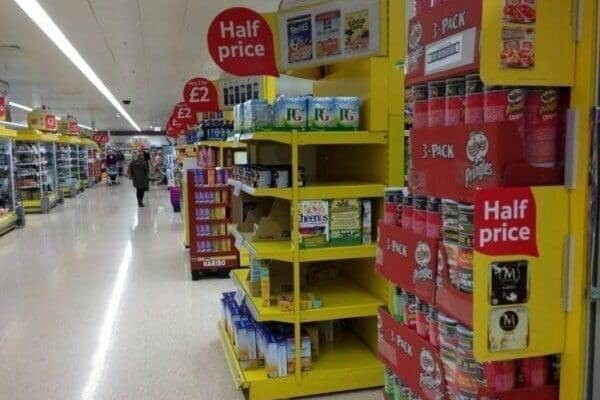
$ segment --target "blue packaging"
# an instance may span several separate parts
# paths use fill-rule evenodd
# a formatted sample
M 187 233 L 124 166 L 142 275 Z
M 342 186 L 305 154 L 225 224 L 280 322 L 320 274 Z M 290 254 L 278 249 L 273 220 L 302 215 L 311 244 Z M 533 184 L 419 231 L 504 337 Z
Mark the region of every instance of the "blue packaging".
M 244 104 L 238 104 L 233 107 L 234 119 L 234 132 L 237 133 L 243 133 L 245 128 L 245 117 Z
M 249 100 L 244 103 L 244 129 L 248 132 L 258 132 L 271 130 L 272 126 L 273 114 L 272 106 L 265 100 Z
M 359 129 L 360 121 L 360 100 L 356 97 L 337 97 L 335 100 L 335 109 L 336 127 L 340 130 L 344 130 L 355 131 Z
M 274 115 L 273 128 L 277 130 L 306 130 L 308 123 L 308 101 L 307 97 L 281 97 L 275 102 L 273 111 Z
M 328 130 L 336 128 L 335 113 L 335 100 L 331 97 L 313 97 L 308 99 L 308 130 Z

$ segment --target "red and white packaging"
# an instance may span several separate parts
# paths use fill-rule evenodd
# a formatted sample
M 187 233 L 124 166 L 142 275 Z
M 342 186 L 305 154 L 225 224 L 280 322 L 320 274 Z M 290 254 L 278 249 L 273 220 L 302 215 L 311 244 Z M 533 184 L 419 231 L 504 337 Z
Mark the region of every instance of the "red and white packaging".
M 519 387 L 524 388 L 540 387 L 546 385 L 548 380 L 549 365 L 547 357 L 539 357 L 535 358 L 522 359 L 519 362 L 518 374 L 519 378 Z
M 431 0 L 413 0 L 414 2 L 414 14 L 415 16 L 419 16 L 428 11 L 431 7 Z
M 427 211 L 427 197 L 423 196 L 414 196 L 413 201 L 413 218 L 412 231 L 416 234 L 425 236 L 427 232 L 426 233 Z
M 419 85 L 412 88 L 413 96 L 413 128 L 424 128 L 428 126 L 428 90 L 427 85 Z
M 556 166 L 558 157 L 557 153 L 560 97 L 558 89 L 553 88 L 529 90 L 526 97 L 526 135 L 525 139 L 526 149 L 525 153 L 527 161 L 533 166 L 551 168 Z
M 435 127 L 440 127 L 445 125 L 446 97 L 446 81 L 433 81 L 428 83 L 428 127 L 432 128 Z
M 446 95 L 445 118 L 445 126 L 454 126 L 463 124 L 465 119 L 465 78 L 460 77 L 446 80 Z
M 512 122 L 516 124 L 518 131 L 522 138 L 524 137 L 525 127 L 525 102 L 526 94 L 524 89 L 520 88 L 502 88 L 496 87 L 494 88 L 486 88 L 484 94 L 484 120 L 486 123 L 501 122 Z
M 480 364 L 480 375 L 478 378 L 481 387 L 496 392 L 505 392 L 514 390 L 516 386 L 516 361 L 506 361 L 504 362 L 497 362 Z
M 484 123 L 484 86 L 478 74 L 474 74 L 466 76 L 466 87 L 465 110 L 465 124 L 479 124 Z
M 514 23 L 532 23 L 536 21 L 536 0 L 504 0 L 503 19 L 504 21 Z

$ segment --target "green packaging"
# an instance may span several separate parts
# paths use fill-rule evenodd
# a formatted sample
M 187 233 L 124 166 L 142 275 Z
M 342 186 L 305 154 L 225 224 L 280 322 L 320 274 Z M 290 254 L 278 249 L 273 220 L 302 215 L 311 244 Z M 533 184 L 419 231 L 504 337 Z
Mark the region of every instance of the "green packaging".
M 329 214 L 330 218 L 330 246 L 344 246 L 361 245 L 363 241 L 362 228 L 362 201 L 359 199 L 340 199 L 331 201 Z

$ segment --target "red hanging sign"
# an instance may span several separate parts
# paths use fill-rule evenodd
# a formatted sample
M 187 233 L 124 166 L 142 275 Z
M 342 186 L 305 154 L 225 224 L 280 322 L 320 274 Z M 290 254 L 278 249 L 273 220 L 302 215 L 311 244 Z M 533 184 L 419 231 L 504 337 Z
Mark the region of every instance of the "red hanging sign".
M 95 133 L 91 138 L 93 141 L 100 145 L 105 145 L 109 143 L 109 137 L 107 133 L 103 132 L 101 133 Z
M 536 203 L 531 187 L 509 188 L 482 190 L 475 196 L 475 206 L 474 223 L 475 227 L 474 240 L 474 249 L 480 253 L 493 256 L 516 255 L 526 255 L 539 257 L 537 242 L 536 230 L 537 220 Z
M 267 75 L 279 77 L 277 65 L 275 60 L 274 41 L 272 30 L 266 20 L 256 11 L 242 7 L 235 7 L 226 10 L 219 14 L 211 23 L 208 33 L 208 45 L 211 56 L 218 66 L 226 72 L 236 76 L 246 76 Z
M 57 121 L 55 116 L 53 115 L 45 115 L 44 119 L 46 128 L 49 131 L 55 131 L 58 129 L 57 125 Z
M 187 82 L 184 88 L 183 96 L 184 100 L 192 109 L 195 113 L 204 112 L 219 112 L 218 96 L 217 89 L 214 83 L 208 79 L 197 77 L 199 78 L 194 78 Z
M 181 122 L 177 117 L 176 119 L 176 114 L 173 114 L 170 118 L 167 124 L 167 132 L 173 132 L 173 135 L 177 136 L 182 134 L 186 132 L 187 128 L 187 126 Z
M 197 115 L 190 106 L 186 102 L 181 102 L 175 106 L 172 116 L 173 120 L 176 120 L 186 127 L 190 128 L 198 124 Z
M 4 97 L 0 97 L 0 121 L 2 121 L 6 120 L 6 98 Z

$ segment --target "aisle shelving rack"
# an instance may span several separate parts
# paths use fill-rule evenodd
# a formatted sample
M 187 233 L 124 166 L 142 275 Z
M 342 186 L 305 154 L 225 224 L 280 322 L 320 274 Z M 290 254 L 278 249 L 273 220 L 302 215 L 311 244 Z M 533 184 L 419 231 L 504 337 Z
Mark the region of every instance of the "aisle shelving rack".
M 15 187 L 16 183 L 15 176 L 14 144 L 17 136 L 16 132 L 0 126 L 0 208 L 4 209 L 3 213 L 0 217 L 0 235 L 4 235 L 15 228 L 25 224 L 25 217 L 22 205 L 20 194 Z
M 56 147 L 58 179 L 58 183 L 64 197 L 71 198 L 76 197 L 83 189 L 79 177 L 78 146 L 78 139 L 69 135 L 58 135 L 58 142 Z
M 53 208 L 62 202 L 63 196 L 58 186 L 56 156 L 56 144 L 58 140 L 57 135 L 34 130 L 18 131 L 16 139 L 15 157 L 17 189 L 20 193 L 25 211 L 35 213 L 48 213 Z M 34 184 L 24 184 L 28 182 Z

